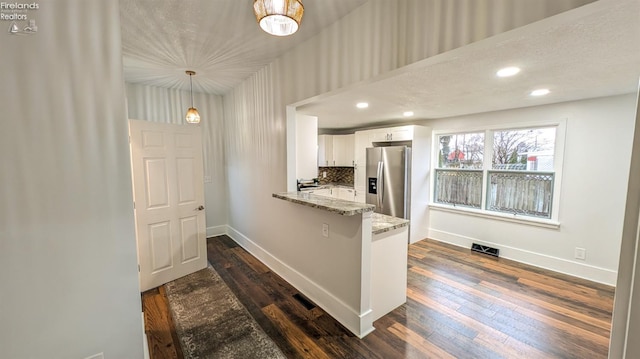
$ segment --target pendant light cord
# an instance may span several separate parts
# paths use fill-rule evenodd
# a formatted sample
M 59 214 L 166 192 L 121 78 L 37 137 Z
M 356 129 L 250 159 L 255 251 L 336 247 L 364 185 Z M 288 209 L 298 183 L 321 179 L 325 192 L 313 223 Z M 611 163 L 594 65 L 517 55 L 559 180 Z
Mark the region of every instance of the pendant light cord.
M 190 78 L 190 85 L 191 101 L 191 108 L 193 108 L 193 96 L 192 79 L 192 75 L 191 73 L 189 74 Z

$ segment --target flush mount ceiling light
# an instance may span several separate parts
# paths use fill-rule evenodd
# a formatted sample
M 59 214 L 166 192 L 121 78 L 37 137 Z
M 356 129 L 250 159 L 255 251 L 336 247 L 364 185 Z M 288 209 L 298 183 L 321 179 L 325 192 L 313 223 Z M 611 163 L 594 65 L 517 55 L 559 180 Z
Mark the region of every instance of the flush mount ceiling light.
M 368 108 L 369 104 L 365 102 L 361 102 L 356 104 L 356 107 L 360 109 Z
M 414 112 L 412 111 L 405 111 L 404 113 L 403 111 L 403 116 L 406 117 L 410 117 L 414 115 Z
M 520 72 L 520 68 L 516 67 L 507 67 L 502 69 L 501 69 L 495 74 L 499 77 L 508 77 L 513 76 Z
M 261 28 L 266 32 L 272 35 L 279 36 L 287 36 L 295 33 L 298 29 L 304 12 L 304 8 L 300 0 L 254 0 L 254 11 L 257 20 Z
M 200 121 L 200 116 L 196 108 L 194 107 L 193 102 L 193 93 L 192 80 L 192 76 L 196 74 L 194 71 L 187 70 L 185 73 L 189 75 L 190 81 L 191 105 L 191 106 L 187 111 L 185 118 L 186 122 L 192 124 L 198 124 Z
M 542 96 L 546 95 L 550 93 L 550 90 L 546 89 L 536 89 L 529 94 L 532 96 Z

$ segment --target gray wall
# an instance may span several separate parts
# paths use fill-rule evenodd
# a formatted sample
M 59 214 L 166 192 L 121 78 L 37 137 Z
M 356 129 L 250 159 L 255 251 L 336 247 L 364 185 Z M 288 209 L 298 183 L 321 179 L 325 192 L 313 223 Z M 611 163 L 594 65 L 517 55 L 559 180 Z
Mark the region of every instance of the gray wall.
M 0 358 L 84 358 L 103 351 L 105 358 L 141 358 L 143 354 L 140 297 L 138 283 L 124 89 L 122 66 L 118 2 L 98 0 L 39 1 L 39 9 L 29 12 L 29 17 L 37 20 L 38 32 L 32 35 L 9 35 L 3 20 L 0 35 L 0 76 L 2 80 L 0 100 Z
M 224 164 L 224 135 L 222 101 L 222 97 L 214 95 L 194 92 L 194 104 L 201 116 L 202 141 L 203 145 L 204 177 L 207 179 L 204 184 L 205 196 L 207 236 L 215 235 L 225 232 L 224 228 L 228 222 L 227 210 L 228 202 L 226 187 L 226 170 Z M 190 92 L 136 84 L 126 83 L 128 118 L 162 123 L 185 124 L 184 117 L 185 111 L 190 105 Z

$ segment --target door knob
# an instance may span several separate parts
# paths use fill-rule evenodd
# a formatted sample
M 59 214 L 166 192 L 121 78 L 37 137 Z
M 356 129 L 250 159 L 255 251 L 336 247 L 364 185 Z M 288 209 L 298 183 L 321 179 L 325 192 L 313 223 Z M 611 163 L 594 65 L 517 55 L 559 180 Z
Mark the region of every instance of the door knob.
M 197 208 L 195 209 L 201 211 L 205 209 L 205 207 L 201 205 Z

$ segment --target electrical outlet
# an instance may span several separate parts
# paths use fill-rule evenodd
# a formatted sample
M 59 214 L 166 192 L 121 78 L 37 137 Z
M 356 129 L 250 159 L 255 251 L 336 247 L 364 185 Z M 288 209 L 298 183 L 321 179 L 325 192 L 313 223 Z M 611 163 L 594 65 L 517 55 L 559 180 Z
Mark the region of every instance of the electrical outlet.
M 326 178 L 327 174 L 326 176 L 326 171 L 323 171 L 322 175 L 323 173 L 323 178 Z
M 585 260 L 586 258 L 586 249 L 577 247 L 575 249 L 575 257 L 576 259 Z
M 322 236 L 328 238 L 329 236 L 329 225 L 325 223 L 323 223 L 322 228 Z
M 204 183 L 212 183 L 212 177 L 210 176 L 204 176 Z

